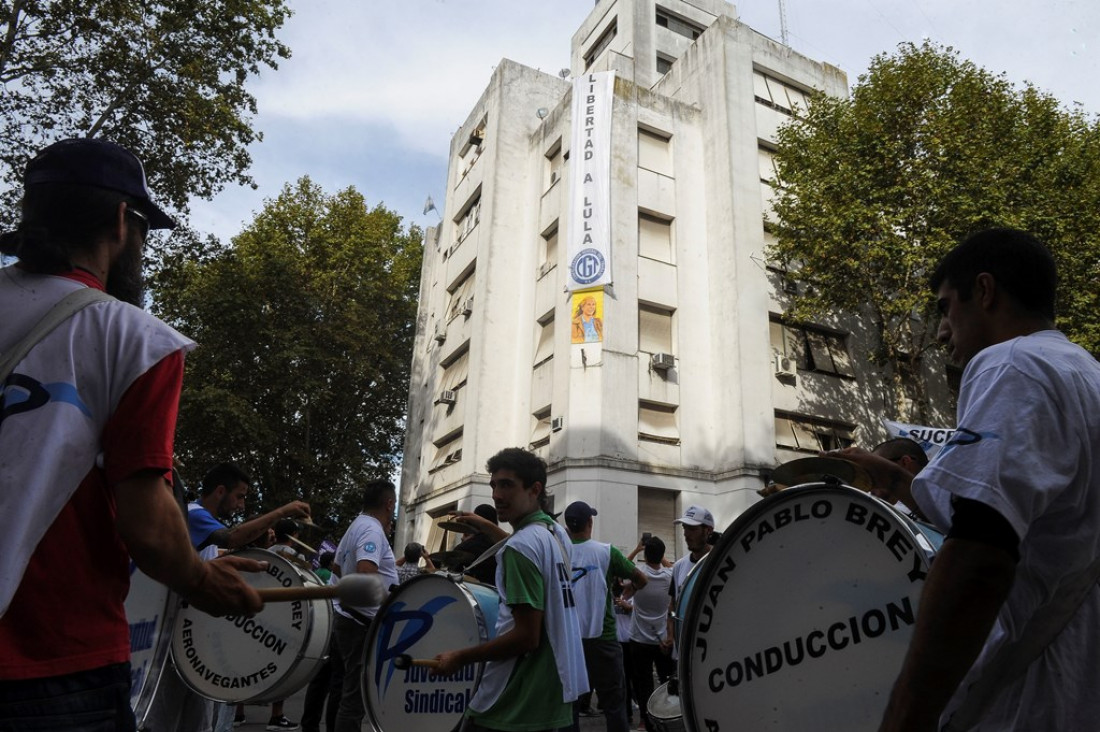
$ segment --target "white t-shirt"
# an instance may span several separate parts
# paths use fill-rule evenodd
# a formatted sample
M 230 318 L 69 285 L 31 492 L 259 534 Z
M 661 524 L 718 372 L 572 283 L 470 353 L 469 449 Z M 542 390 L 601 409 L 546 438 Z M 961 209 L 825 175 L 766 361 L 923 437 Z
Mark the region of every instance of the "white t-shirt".
M 995 345 L 981 351 L 965 368 L 958 407 L 958 430 L 952 440 L 914 481 L 913 494 L 925 515 L 945 532 L 951 521 L 950 499 L 954 495 L 975 500 L 994 508 L 1010 523 L 1020 540 L 1020 557 L 1014 584 L 977 662 L 949 704 L 941 723 L 946 722 L 977 676 L 1002 644 L 1015 641 L 1034 612 L 1066 578 L 1080 571 L 1100 555 L 1100 385 L 1100 363 L 1056 331 L 1048 330 Z M 1022 677 L 1003 691 L 975 730 L 1095 730 L 1100 714 L 1100 592 L 1096 586 L 1063 631 Z
M 334 561 L 341 568 L 341 576 L 345 577 L 355 573 L 359 560 L 369 560 L 375 564 L 388 592 L 390 587 L 399 583 L 397 574 L 394 554 L 382 526 L 378 519 L 361 513 L 353 522 L 342 538 L 337 548 Z M 367 607 L 354 606 L 354 610 L 369 618 L 374 618 L 379 605 Z M 353 617 L 341 608 L 339 602 L 334 600 L 333 605 L 335 610 L 346 617 Z
M 672 574 L 671 568 L 663 567 L 654 569 L 644 562 L 639 567 L 647 579 L 647 584 L 633 595 L 634 609 L 630 640 L 651 645 L 659 644 L 667 633 L 667 616 L 669 605 L 669 590 Z

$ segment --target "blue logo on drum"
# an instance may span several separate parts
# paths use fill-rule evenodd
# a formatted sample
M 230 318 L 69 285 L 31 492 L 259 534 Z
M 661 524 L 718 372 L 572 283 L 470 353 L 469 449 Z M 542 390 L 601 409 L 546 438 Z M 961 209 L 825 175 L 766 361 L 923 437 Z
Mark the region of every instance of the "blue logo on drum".
M 376 544 L 373 542 L 368 542 L 364 547 L 364 551 L 368 553 L 374 553 L 376 550 Z
M 445 607 L 458 601 L 454 597 L 440 596 L 428 601 L 418 609 L 406 609 L 406 602 L 394 602 L 386 612 L 379 619 L 378 639 L 376 648 L 375 683 L 380 695 L 384 695 L 396 669 L 394 659 L 405 653 L 430 631 L 434 622 L 434 616 Z M 397 624 L 404 624 L 396 641 L 392 640 Z M 384 684 L 382 677 L 384 667 L 386 673 Z
M 571 262 L 570 269 L 571 275 L 574 281 L 580 284 L 589 284 L 595 282 L 603 276 L 606 269 L 606 260 L 601 252 L 593 248 L 587 248 L 580 251 Z

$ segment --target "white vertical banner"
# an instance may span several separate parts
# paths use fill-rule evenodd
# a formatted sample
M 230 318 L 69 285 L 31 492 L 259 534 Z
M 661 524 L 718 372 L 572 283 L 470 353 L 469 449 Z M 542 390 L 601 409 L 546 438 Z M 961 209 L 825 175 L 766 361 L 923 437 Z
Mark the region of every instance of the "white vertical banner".
M 957 430 L 950 428 L 938 428 L 897 422 L 883 419 L 882 422 L 891 438 L 904 437 L 918 442 L 930 460 L 935 457 L 951 439 Z
M 610 213 L 612 108 L 614 91 L 614 71 L 583 74 L 573 81 L 572 130 L 570 155 L 571 173 L 571 207 L 567 251 L 569 262 L 568 291 L 611 284 L 611 217 Z

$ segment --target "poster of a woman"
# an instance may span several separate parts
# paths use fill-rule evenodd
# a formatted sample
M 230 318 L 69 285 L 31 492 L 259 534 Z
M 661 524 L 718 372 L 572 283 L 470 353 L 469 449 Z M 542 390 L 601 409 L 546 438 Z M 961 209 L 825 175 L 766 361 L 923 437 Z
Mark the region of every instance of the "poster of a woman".
M 602 342 L 603 336 L 602 307 L 603 291 L 589 291 L 573 293 L 572 300 L 574 317 L 572 319 L 572 343 L 595 343 Z

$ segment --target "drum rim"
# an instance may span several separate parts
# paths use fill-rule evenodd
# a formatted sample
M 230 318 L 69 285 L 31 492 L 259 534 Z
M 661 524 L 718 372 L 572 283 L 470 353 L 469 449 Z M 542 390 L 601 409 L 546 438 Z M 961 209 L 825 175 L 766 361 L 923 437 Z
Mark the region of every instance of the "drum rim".
M 373 727 L 381 732 L 386 732 L 377 715 L 367 685 L 367 670 L 370 665 L 374 644 L 380 625 L 377 620 L 382 617 L 401 594 L 403 589 L 417 583 L 445 581 L 457 589 L 473 610 L 478 629 L 479 643 L 483 644 L 488 641 L 494 628 L 489 628 L 487 621 L 475 596 L 465 585 L 471 584 L 491 590 L 499 599 L 499 594 L 494 586 L 481 583 L 468 583 L 445 573 L 425 573 L 412 578 L 398 586 L 397 590 L 390 592 L 386 599 L 380 607 L 368 631 L 364 655 L 364 672 L 360 682 L 360 686 L 367 715 Z M 485 665 L 483 661 L 474 664 L 476 668 L 474 690 L 480 685 Z
M 891 515 L 914 534 L 923 533 L 912 527 L 918 524 L 887 503 L 862 490 L 845 484 L 821 481 L 792 486 L 754 503 L 735 519 L 722 533 L 718 541 L 711 549 L 707 556 L 720 554 L 739 537 L 744 525 L 753 523 L 763 514 L 771 510 L 774 504 L 791 500 L 800 495 L 822 492 L 838 492 L 856 495 L 889 509 Z M 682 652 L 685 644 L 681 643 L 679 660 L 676 667 L 680 683 L 682 716 L 687 729 L 702 729 L 695 715 L 693 677 L 689 662 L 693 654 Z M 695 617 L 698 611 L 698 604 L 705 595 L 694 593 L 689 599 L 681 636 L 676 641 L 688 640 L 693 624 L 687 621 Z M 696 582 L 699 587 L 709 587 L 721 562 L 707 562 Z M 930 558 L 926 555 L 925 566 L 930 565 Z M 918 547 L 924 554 L 924 547 Z
M 309 629 L 302 642 L 300 652 L 289 665 L 286 670 L 270 688 L 248 697 L 228 700 L 210 696 L 206 691 L 195 688 L 190 679 L 190 671 L 184 671 L 187 667 L 177 661 L 175 645 L 175 626 L 171 635 L 171 658 L 184 685 L 192 691 L 205 699 L 223 703 L 261 703 L 275 701 L 297 692 L 313 674 L 307 674 L 298 686 L 289 690 L 285 688 L 299 673 L 300 666 L 308 659 L 315 663 L 322 661 L 327 658 L 331 643 L 331 631 L 333 624 L 333 610 L 331 600 L 327 599 L 303 600 L 305 627 Z M 319 578 L 312 572 L 296 565 L 285 557 L 264 548 L 254 547 L 245 547 L 225 554 L 271 562 L 273 557 L 284 568 L 289 567 L 302 581 L 303 585 L 309 582 L 320 585 Z M 306 655 L 320 629 L 321 617 L 315 613 L 318 607 L 327 607 L 328 612 L 324 614 L 324 637 L 318 656 Z M 177 616 L 183 610 L 181 602 L 177 606 Z
M 172 642 L 176 619 L 180 609 L 181 599 L 179 595 L 145 574 L 138 568 L 135 572 L 140 572 L 150 581 L 160 585 L 165 588 L 163 631 L 157 647 L 154 651 L 150 668 L 158 670 L 154 678 L 147 674 L 136 697 L 131 693 L 131 708 L 134 714 L 137 728 L 141 729 L 147 718 L 169 660 L 172 656 Z M 133 574 L 130 580 L 132 592 L 133 582 Z

